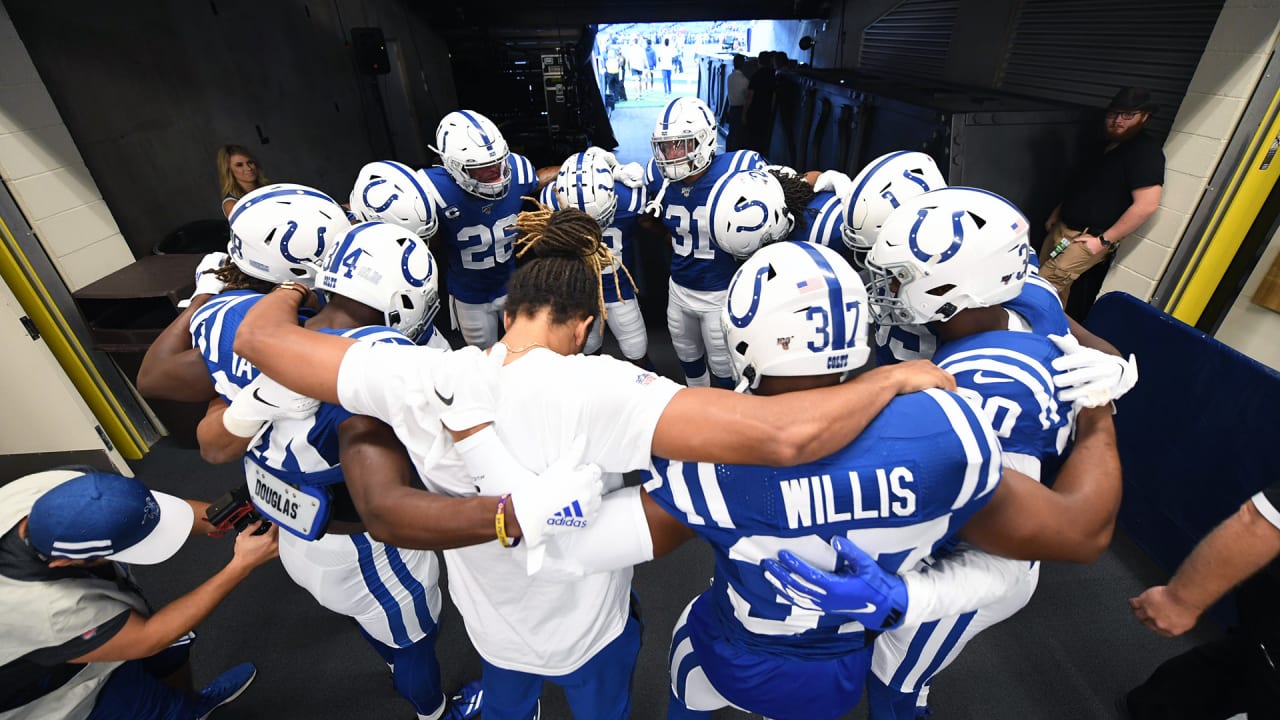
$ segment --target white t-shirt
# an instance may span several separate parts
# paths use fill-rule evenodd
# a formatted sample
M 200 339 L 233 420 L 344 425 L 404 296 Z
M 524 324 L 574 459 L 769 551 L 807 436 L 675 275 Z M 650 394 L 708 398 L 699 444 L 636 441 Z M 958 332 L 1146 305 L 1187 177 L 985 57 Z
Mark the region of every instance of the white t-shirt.
M 493 427 L 514 457 L 530 470 L 539 473 L 570 448 L 577 435 L 586 437 L 585 459 L 605 471 L 606 492 L 622 486 L 621 473 L 648 466 L 655 427 L 669 400 L 683 387 L 618 359 L 602 356 L 562 356 L 544 349 L 535 349 L 500 370 L 501 404 Z M 463 616 L 470 640 L 483 658 L 498 667 L 541 675 L 561 675 L 575 671 L 621 633 L 627 619 L 631 570 L 593 574 L 576 581 L 527 576 L 525 547 L 503 548 L 495 541 L 445 552 L 451 597 Z M 448 495 L 475 495 L 475 487 L 438 421 L 442 406 L 429 379 L 430 366 L 441 354 L 430 349 L 361 344 L 350 347 L 339 370 L 338 393 L 342 405 L 354 412 L 377 417 L 391 425 L 404 444 L 428 489 Z
M 657 69 L 662 70 L 674 70 L 674 59 L 678 52 L 676 48 L 668 45 L 654 45 L 657 63 Z

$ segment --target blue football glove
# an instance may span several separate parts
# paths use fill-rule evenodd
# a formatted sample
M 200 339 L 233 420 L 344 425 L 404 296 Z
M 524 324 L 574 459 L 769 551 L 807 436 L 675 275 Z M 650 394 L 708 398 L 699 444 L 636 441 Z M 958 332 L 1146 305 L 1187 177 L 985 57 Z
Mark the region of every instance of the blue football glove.
M 813 567 L 786 549 L 779 552 L 779 561 L 765 559 L 763 565 L 770 580 L 798 607 L 844 616 L 857 621 L 872 630 L 887 630 L 900 626 L 909 604 L 905 581 L 897 575 L 884 570 L 869 556 L 845 536 L 836 536 L 830 541 L 838 556 L 835 573 Z

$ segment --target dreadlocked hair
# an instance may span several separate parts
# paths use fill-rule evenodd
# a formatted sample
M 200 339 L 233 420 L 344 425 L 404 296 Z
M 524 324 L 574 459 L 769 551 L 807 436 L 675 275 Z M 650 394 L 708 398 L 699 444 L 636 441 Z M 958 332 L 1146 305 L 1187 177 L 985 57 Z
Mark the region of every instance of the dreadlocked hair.
M 785 175 L 772 169 L 770 172 L 778 181 L 783 189 L 786 207 L 796 221 L 798 231 L 807 228 L 811 219 L 808 210 L 808 205 L 813 199 L 815 194 L 811 185 L 805 180 L 803 175 Z
M 518 258 L 532 250 L 537 257 L 517 270 L 509 282 L 506 311 L 514 316 L 522 312 L 535 312 L 544 306 L 550 309 L 553 323 L 561 323 L 595 314 L 602 319 L 607 317 L 603 292 L 603 271 L 614 265 L 614 256 L 602 241 L 602 230 L 598 222 L 588 214 L 573 208 L 554 210 L 532 198 L 524 198 L 536 204 L 537 210 L 522 212 L 516 218 Z M 624 264 L 618 263 L 634 289 L 636 284 Z M 616 271 L 614 275 L 615 288 L 621 291 Z
M 243 272 L 232 261 L 228 260 L 219 268 L 205 271 L 206 274 L 211 274 L 224 284 L 224 291 L 247 289 L 262 293 L 268 292 L 274 287 L 274 283 L 255 278 Z

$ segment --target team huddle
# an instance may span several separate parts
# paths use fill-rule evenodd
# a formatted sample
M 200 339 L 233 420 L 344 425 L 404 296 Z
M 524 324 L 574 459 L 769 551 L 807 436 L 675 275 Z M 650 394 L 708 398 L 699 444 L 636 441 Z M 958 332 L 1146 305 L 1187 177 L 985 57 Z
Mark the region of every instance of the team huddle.
M 1092 561 L 1108 545 L 1121 495 L 1111 404 L 1137 382 L 1136 364 L 1067 319 L 1055 290 L 1039 277 L 1026 217 L 1007 200 L 979 188 L 949 187 L 927 154 L 900 151 L 878 158 L 855 176 L 770 166 L 753 150 L 717 155 L 718 129 L 711 111 L 697 98 L 677 98 L 658 115 L 647 168 L 593 147 L 542 170 L 509 149 L 498 127 L 475 111 L 450 112 L 435 134 L 442 165 L 419 171 L 391 161 L 363 167 L 345 208 L 320 191 L 297 185 L 268 185 L 243 196 L 232 209 L 229 251 L 202 262 L 191 306 L 149 353 L 143 371 L 162 396 L 210 403 L 198 432 L 204 458 L 243 463 L 256 510 L 280 527 L 280 560 L 291 577 L 325 607 L 355 619 L 421 718 L 536 719 L 544 680 L 561 685 L 576 718 L 627 718 L 641 631 L 631 591 L 632 568 L 699 536 L 714 550 L 715 572 L 710 588 L 691 600 L 671 634 L 669 718 L 703 718 L 730 706 L 778 720 L 836 718 L 852 710 L 866 691 L 872 719 L 912 719 L 927 714 L 929 684 L 977 633 L 1017 613 L 1034 593 L 1042 560 Z M 685 383 L 655 374 L 634 280 L 637 244 L 665 235 L 673 248 L 666 325 Z M 442 688 L 435 646 L 441 601 L 437 550 L 448 566 L 450 596 L 483 663 L 482 678 L 453 693 Z M 443 276 L 451 315 L 467 346 L 453 351 L 435 325 Z M 598 355 L 607 326 L 623 357 Z M 433 239 L 445 254 L 441 270 L 427 244 Z M 644 482 L 626 487 L 622 475 L 635 470 Z

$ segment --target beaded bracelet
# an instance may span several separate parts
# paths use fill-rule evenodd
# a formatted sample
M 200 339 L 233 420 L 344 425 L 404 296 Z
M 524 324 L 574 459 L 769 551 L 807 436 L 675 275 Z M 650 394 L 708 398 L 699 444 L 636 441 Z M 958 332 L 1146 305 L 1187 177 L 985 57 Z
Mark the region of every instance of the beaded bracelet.
M 495 517 L 495 529 L 497 538 L 503 548 L 511 548 L 518 544 L 520 539 L 518 537 L 513 540 L 509 538 L 506 532 L 505 513 L 506 505 L 511 496 L 508 494 L 501 496 L 498 502 Z

